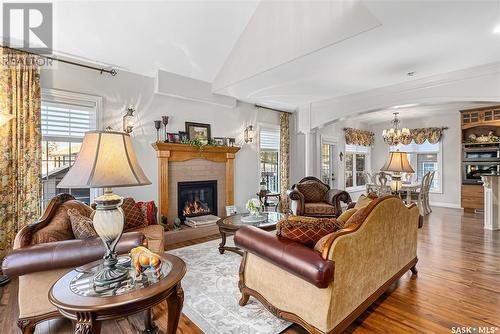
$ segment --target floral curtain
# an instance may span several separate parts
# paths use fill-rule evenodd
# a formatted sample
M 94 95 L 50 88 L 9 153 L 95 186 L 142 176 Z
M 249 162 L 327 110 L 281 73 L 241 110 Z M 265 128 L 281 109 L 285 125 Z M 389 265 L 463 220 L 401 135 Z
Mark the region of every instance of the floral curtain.
M 371 146 L 374 144 L 374 133 L 372 132 L 358 129 L 350 128 L 346 128 L 344 129 L 345 133 L 345 138 L 346 144 L 350 145 Z
M 40 73 L 33 56 L 6 48 L 0 48 L 0 56 L 2 60 L 0 71 L 0 111 L 11 115 L 15 117 L 7 123 L 0 127 L 0 182 L 1 193 L 0 202 L 0 260 L 3 256 L 5 251 L 11 248 L 16 234 L 19 228 L 37 219 L 40 214 L 41 192 L 41 140 Z
M 443 129 L 438 127 L 430 127 L 426 128 L 419 128 L 411 129 L 411 137 L 407 142 L 403 142 L 404 145 L 409 145 L 412 139 L 415 143 L 419 145 L 424 143 L 426 139 L 430 144 L 435 144 L 439 142 L 441 138 Z
M 281 112 L 280 115 L 280 178 L 281 200 L 281 208 L 282 212 L 287 213 L 289 209 L 289 206 L 287 192 L 289 188 L 289 170 L 290 166 L 289 151 L 290 144 L 289 125 L 289 118 L 290 114 L 285 112 Z

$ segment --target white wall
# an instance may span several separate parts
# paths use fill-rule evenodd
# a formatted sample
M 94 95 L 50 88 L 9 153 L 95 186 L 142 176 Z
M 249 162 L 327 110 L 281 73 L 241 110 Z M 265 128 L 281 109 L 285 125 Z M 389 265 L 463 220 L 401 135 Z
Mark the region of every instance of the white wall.
M 431 204 L 455 207 L 460 208 L 461 197 L 461 140 L 460 117 L 458 110 L 451 110 L 443 115 L 410 119 L 405 119 L 404 126 L 413 128 L 428 127 L 437 127 L 446 126 L 450 128 L 444 131 L 442 139 L 442 193 L 431 193 L 430 198 Z M 372 150 L 372 169 L 378 171 L 386 161 L 389 150 L 388 144 L 384 143 L 381 134 L 383 129 L 389 126 L 389 122 L 384 122 L 372 125 L 371 129 L 375 134 L 375 144 Z
M 248 198 L 255 195 L 259 188 L 259 165 L 256 145 L 243 144 L 243 130 L 246 125 L 260 123 L 279 124 L 279 116 L 276 112 L 255 108 L 251 105 L 244 103 L 239 103 L 233 108 L 158 94 L 154 93 L 154 78 L 147 77 L 122 71 L 115 77 L 106 74 L 102 75 L 95 71 L 88 70 L 73 66 L 57 63 L 57 68 L 49 70 L 42 70 L 41 77 L 42 88 L 50 88 L 95 95 L 103 97 L 103 127 L 110 125 L 115 129 L 122 129 L 122 117 L 127 106 L 131 105 L 136 108 L 137 114 L 132 139 L 139 161 L 146 174 L 153 184 L 149 186 L 115 189 L 115 192 L 125 196 L 133 197 L 137 200 L 155 200 L 158 204 L 158 178 L 156 153 L 150 144 L 156 140 L 156 132 L 153 121 L 160 119 L 162 115 L 170 116 L 168 131 L 173 132 L 184 130 L 184 121 L 192 121 L 211 124 L 212 136 L 223 137 L 235 137 L 238 145 L 242 145 L 242 149 L 237 153 L 235 161 L 235 203 L 241 211 Z

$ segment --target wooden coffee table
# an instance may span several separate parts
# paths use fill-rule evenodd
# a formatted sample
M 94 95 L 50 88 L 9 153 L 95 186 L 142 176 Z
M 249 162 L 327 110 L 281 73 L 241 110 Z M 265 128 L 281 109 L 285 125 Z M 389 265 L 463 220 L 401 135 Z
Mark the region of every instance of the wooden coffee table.
M 167 334 L 174 334 L 177 329 L 183 304 L 184 296 L 181 281 L 186 272 L 186 264 L 179 258 L 169 254 L 164 254 L 162 258 L 164 262 L 162 266 L 162 276 L 158 279 L 153 272 L 149 270 L 139 278 L 135 278 L 134 269 L 130 269 L 131 277 L 121 285 L 113 288 L 96 288 L 92 282 L 93 273 L 102 265 L 102 260 L 80 267 L 66 274 L 55 283 L 49 291 L 49 301 L 56 306 L 61 314 L 70 319 L 76 321 L 75 334 L 100 334 L 101 321 L 123 318 L 136 313 L 145 312 L 145 329 L 143 333 L 153 333 L 158 331 L 151 318 L 151 308 L 163 301 L 167 300 L 168 312 Z
M 285 217 L 285 215 L 277 212 L 266 212 L 262 213 L 266 218 L 264 221 L 255 223 L 244 222 L 241 220 L 242 216 L 248 215 L 248 213 L 242 214 L 237 214 L 220 219 L 217 223 L 222 240 L 218 248 L 221 255 L 226 251 L 230 251 L 238 254 L 243 256 L 243 252 L 239 248 L 235 247 L 225 246 L 227 237 L 227 235 L 235 234 L 238 229 L 243 226 L 254 226 L 266 230 L 272 230 L 276 228 L 276 225 L 279 220 Z

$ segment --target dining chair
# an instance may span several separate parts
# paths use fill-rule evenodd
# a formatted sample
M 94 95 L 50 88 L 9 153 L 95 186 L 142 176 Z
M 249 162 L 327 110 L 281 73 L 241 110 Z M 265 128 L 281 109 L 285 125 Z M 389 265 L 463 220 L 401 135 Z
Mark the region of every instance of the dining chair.
M 420 190 L 416 192 L 412 193 L 411 198 L 412 202 L 416 203 L 421 215 L 423 216 L 427 215 L 432 212 L 429 202 L 429 193 L 435 173 L 435 171 L 431 171 L 426 173 L 422 179 Z

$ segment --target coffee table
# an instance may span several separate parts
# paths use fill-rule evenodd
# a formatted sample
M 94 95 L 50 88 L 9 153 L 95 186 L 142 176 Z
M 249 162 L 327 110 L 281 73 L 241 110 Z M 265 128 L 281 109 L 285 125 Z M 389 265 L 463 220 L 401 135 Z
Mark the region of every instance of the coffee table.
M 248 213 L 242 214 L 237 214 L 222 218 L 217 222 L 219 229 L 220 234 L 222 239 L 218 249 L 219 249 L 220 254 L 224 254 L 225 251 L 230 251 L 238 254 L 243 256 L 243 252 L 237 247 L 226 246 L 226 241 L 227 235 L 235 234 L 238 229 L 243 226 L 254 226 L 266 230 L 271 230 L 275 229 L 277 222 L 281 219 L 285 217 L 285 215 L 277 212 L 265 212 L 261 214 L 265 216 L 265 220 L 261 222 L 251 223 L 253 222 L 243 222 L 241 218 L 244 216 L 248 215 Z
M 60 313 L 70 319 L 76 321 L 75 334 L 100 334 L 101 321 L 123 318 L 136 313 L 145 312 L 145 329 L 142 333 L 154 333 L 158 330 L 151 318 L 151 308 L 163 301 L 167 301 L 167 314 L 168 318 L 167 327 L 167 334 L 174 334 L 177 329 L 183 304 L 184 296 L 181 281 L 186 272 L 186 266 L 183 260 L 170 254 L 164 254 L 160 277 L 158 279 L 152 270 L 148 270 L 139 278 L 135 278 L 135 270 L 130 266 L 129 278 L 117 286 L 101 288 L 94 285 L 92 278 L 95 272 L 102 267 L 102 259 L 75 269 L 65 275 L 56 282 L 49 291 L 49 301 L 57 307 Z

